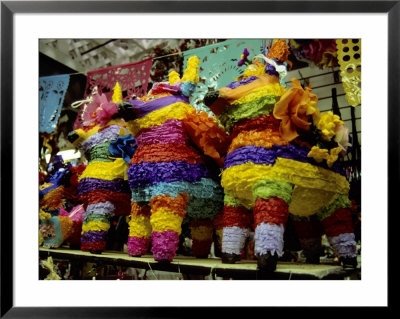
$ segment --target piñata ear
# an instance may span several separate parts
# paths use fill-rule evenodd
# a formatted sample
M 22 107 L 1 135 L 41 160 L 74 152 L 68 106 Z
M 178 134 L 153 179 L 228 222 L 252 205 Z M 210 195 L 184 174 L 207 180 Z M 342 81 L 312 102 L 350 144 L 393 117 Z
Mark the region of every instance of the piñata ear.
M 115 87 L 114 85 L 113 92 L 112 101 L 115 103 L 121 103 L 122 101 L 122 90 L 120 85 L 119 82 L 116 82 Z
M 196 56 L 192 56 L 188 59 L 187 64 L 187 66 L 181 80 L 183 82 L 192 82 L 197 83 L 199 80 L 198 70 L 199 70 L 200 59 Z
M 174 85 L 175 83 L 180 82 L 180 77 L 178 73 L 179 72 L 173 71 L 172 70 L 169 74 L 169 83 L 170 85 Z

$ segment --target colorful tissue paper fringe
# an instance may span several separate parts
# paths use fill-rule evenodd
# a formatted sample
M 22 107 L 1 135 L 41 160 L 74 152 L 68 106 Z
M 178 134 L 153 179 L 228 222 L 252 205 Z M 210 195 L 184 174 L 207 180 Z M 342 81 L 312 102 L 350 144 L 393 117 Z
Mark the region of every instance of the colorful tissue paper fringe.
M 48 174 L 44 179 L 39 187 L 39 210 L 40 208 L 39 221 L 40 245 L 47 247 L 56 248 L 67 242 L 71 245 L 79 245 L 80 241 L 79 239 L 82 223 L 82 213 L 80 209 L 77 185 L 77 180 L 84 169 L 85 165 L 72 166 L 69 162 L 65 164 L 61 156 L 55 156 L 49 166 Z
M 124 120 L 118 116 L 118 107 L 122 100 L 121 90 L 117 82 L 111 101 L 105 95 L 94 92 L 84 114 L 83 127 L 72 132 L 69 136 L 70 141 L 83 152 L 88 160 L 88 165 L 78 179 L 78 187 L 79 197 L 85 209 L 83 216 L 81 239 L 81 250 L 96 253 L 100 253 L 106 249 L 107 235 L 110 228 L 110 221 L 113 216 L 128 216 L 130 212 L 130 192 L 127 180 L 127 173 L 128 163 L 137 148 L 135 140 L 127 131 Z
M 318 97 L 311 92 L 311 87 L 302 88 L 297 79 L 291 79 L 292 86 L 288 90 L 281 86 L 281 77 L 286 74 L 281 61 L 288 57 L 289 44 L 283 40 L 274 40 L 270 48 L 268 57 L 256 56 L 238 79 L 215 92 L 209 92 L 204 100 L 230 134 L 230 144 L 224 163 L 221 181 L 225 194 L 225 205 L 223 213 L 223 228 L 222 253 L 239 256 L 250 230 L 255 229 L 255 253 L 259 260 L 259 267 L 265 267 L 265 256 L 281 256 L 283 252 L 283 232 L 289 213 L 306 219 L 312 216 L 322 216 L 322 211 L 325 219 L 335 215 L 333 209 L 325 210 L 339 197 L 348 197 L 349 186 L 339 161 L 339 156 L 344 155 L 348 145 L 340 132 L 345 132 L 343 121 L 330 114 L 321 114 L 317 106 Z M 337 246 L 336 253 L 341 256 L 355 246 L 353 241 L 346 234 L 351 233 L 350 228 L 335 226 L 326 226 L 325 231 L 329 233 L 330 228 L 339 229 L 340 234 L 328 235 Z M 348 226 L 348 220 L 342 217 L 343 224 Z M 329 219 L 324 223 L 338 225 Z M 310 51 L 315 43 L 309 43 Z M 224 262 L 231 262 L 236 260 L 231 258 Z M 341 147 L 339 140 L 347 146 Z M 348 257 L 354 257 L 349 251 Z
M 130 232 L 128 243 L 128 253 L 133 256 L 145 254 L 149 243 L 155 260 L 160 261 L 172 261 L 178 247 L 182 221 L 186 215 L 195 222 L 198 220 L 209 219 L 211 223 L 215 215 L 223 209 L 223 194 L 216 167 L 222 166 L 228 142 L 228 136 L 218 122 L 206 113 L 198 111 L 188 102 L 198 80 L 199 58 L 191 57 L 188 61 L 188 65 L 182 77 L 176 71 L 170 72 L 169 83 L 155 83 L 147 95 L 130 101 L 130 107 L 121 108 L 121 114 L 124 114 L 129 130 L 136 140 L 138 147 L 131 159 L 127 174 L 132 196 L 132 212 L 129 224 Z M 140 213 L 145 205 L 150 205 L 150 216 Z M 181 202 L 178 206 L 171 204 L 175 201 Z M 207 254 L 201 250 L 201 255 Z

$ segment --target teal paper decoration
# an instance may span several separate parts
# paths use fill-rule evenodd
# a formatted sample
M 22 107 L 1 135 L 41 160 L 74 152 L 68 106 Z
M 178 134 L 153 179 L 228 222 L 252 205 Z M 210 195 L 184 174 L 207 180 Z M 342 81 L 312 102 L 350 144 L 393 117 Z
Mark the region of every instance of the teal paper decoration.
M 60 75 L 41 77 L 39 79 L 39 133 L 53 133 L 57 125 L 66 92 L 68 88 L 70 78 L 68 74 Z
M 202 103 L 203 99 L 208 90 L 216 90 L 236 80 L 236 78 L 242 74 L 246 67 L 245 65 L 239 66 L 237 64 L 245 47 L 249 52 L 249 61 L 254 56 L 264 52 L 265 46 L 265 39 L 235 39 L 221 42 L 211 45 L 190 50 L 184 51 L 184 69 L 186 69 L 188 58 L 195 55 L 200 59 L 199 72 L 199 76 L 200 80 L 197 84 L 196 89 L 190 99 L 191 104 L 198 110 L 206 111 L 208 114 L 213 115 L 210 109 Z

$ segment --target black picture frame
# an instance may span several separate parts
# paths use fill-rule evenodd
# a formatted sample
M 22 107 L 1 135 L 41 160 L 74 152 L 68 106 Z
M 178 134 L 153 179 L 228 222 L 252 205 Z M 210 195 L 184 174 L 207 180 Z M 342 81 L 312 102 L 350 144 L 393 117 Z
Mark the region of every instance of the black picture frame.
M 304 13 L 388 13 L 388 106 L 388 170 L 388 212 L 398 210 L 394 203 L 398 195 L 397 188 L 399 181 L 399 158 L 400 128 L 398 124 L 400 108 L 399 98 L 400 86 L 400 65 L 399 61 L 400 47 L 400 1 L 288 1 L 280 0 L 278 1 L 1 1 L 1 190 L 1 245 L 0 249 L 1 267 L 0 285 L 1 289 L 1 318 L 143 318 L 175 318 L 188 316 L 187 307 L 122 308 L 104 307 L 48 307 L 26 308 L 13 306 L 13 247 L 12 243 L 13 229 L 12 213 L 13 209 L 13 113 L 9 111 L 13 104 L 13 17 L 15 13 L 92 13 L 159 12 L 163 13 L 202 12 L 224 13 L 235 12 Z M 228 309 L 220 308 L 195 309 L 196 315 L 208 315 L 216 316 L 229 315 Z M 394 231 L 389 231 L 388 246 L 388 265 L 391 265 L 394 257 L 389 253 L 393 247 L 393 241 L 389 240 Z M 292 307 L 284 312 L 289 310 L 299 315 L 306 315 L 310 309 Z M 253 309 L 234 309 L 235 315 L 252 315 Z M 387 308 L 378 308 L 382 311 L 390 309 L 391 301 L 389 296 Z M 333 315 L 341 313 L 341 309 L 331 309 Z M 388 222 L 388 226 L 394 227 L 394 222 Z M 392 217 L 388 215 L 388 220 L 393 221 Z M 190 308 L 191 314 L 194 308 Z

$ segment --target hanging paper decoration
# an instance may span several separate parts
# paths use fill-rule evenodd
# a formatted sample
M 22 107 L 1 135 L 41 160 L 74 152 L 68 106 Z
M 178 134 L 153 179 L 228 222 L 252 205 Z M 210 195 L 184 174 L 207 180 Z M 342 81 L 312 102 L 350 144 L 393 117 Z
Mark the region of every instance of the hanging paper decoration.
M 85 92 L 85 98 L 92 91 L 94 87 L 97 87 L 99 93 L 112 93 L 112 89 L 115 85 L 118 81 L 122 90 L 126 92 L 125 100 L 129 100 L 134 96 L 144 96 L 147 92 L 147 86 L 151 68 L 153 62 L 152 58 L 147 58 L 147 59 L 131 63 L 112 66 L 87 72 L 87 80 Z
M 289 42 L 291 51 L 294 56 L 299 60 L 306 60 L 313 63 L 321 69 L 329 68 L 338 66 L 337 56 L 336 39 L 290 39 Z
M 199 80 L 194 93 L 191 98 L 190 103 L 197 109 L 205 111 L 213 116 L 211 111 L 203 103 L 204 96 L 209 90 L 216 90 L 234 81 L 242 73 L 245 68 L 244 64 L 237 65 L 245 48 L 251 57 L 264 52 L 265 40 L 261 39 L 236 39 L 221 42 L 211 45 L 185 51 L 184 54 L 184 68 L 187 68 L 187 61 L 189 57 L 195 55 L 199 57 L 200 61 Z
M 60 75 L 41 77 L 39 79 L 39 133 L 53 133 L 57 125 L 64 99 L 69 83 L 70 78 L 68 74 Z
M 341 72 L 341 76 L 346 97 L 348 101 L 351 106 L 357 106 L 361 104 L 361 39 L 336 39 L 338 58 Z
M 109 100 L 111 100 L 112 91 L 117 82 L 119 83 L 121 91 L 123 94 L 123 100 L 129 100 L 135 96 L 140 97 L 146 94 L 148 89 L 148 83 L 153 60 L 151 57 L 143 60 L 131 63 L 112 66 L 87 72 L 87 79 L 85 91 L 85 99 L 96 87 L 98 93 L 104 93 Z M 85 105 L 82 105 L 78 113 L 74 126 L 74 130 L 82 127 L 82 120 L 81 113 Z

